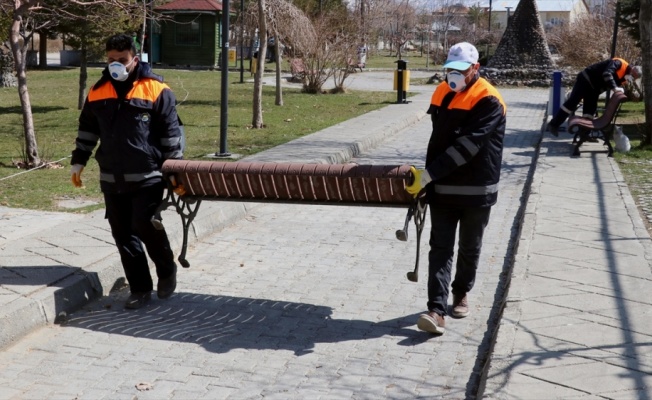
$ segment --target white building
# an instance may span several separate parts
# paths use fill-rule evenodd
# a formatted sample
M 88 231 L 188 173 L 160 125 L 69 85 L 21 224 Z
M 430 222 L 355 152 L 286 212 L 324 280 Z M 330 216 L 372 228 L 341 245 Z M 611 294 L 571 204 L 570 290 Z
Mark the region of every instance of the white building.
M 583 15 L 587 15 L 590 11 L 589 6 L 585 0 L 536 0 L 539 16 L 543 27 L 547 28 L 558 25 L 572 23 Z M 513 15 L 520 0 L 497 0 L 491 2 L 491 12 L 492 26 L 498 25 L 503 31 L 506 27 L 508 14 Z M 479 5 L 489 11 L 489 4 L 488 0 L 483 0 Z

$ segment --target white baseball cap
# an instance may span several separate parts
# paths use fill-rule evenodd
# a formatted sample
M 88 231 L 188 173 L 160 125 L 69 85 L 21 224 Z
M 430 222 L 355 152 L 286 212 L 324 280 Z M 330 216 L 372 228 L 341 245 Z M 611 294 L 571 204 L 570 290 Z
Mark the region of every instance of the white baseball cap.
M 449 51 L 447 59 L 443 67 L 449 69 L 453 69 L 463 71 L 467 69 L 472 65 L 478 62 L 479 55 L 477 49 L 471 44 L 467 42 L 461 42 L 452 46 Z

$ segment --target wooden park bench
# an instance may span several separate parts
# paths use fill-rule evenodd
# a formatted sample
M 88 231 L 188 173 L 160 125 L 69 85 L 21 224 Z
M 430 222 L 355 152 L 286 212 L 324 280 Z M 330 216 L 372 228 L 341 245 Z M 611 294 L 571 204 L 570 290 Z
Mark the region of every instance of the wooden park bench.
M 606 106 L 603 114 L 598 119 L 591 119 L 573 115 L 569 117 L 568 126 L 569 133 L 574 134 L 573 144 L 575 145 L 572 156 L 580 156 L 580 147 L 585 141 L 602 139 L 608 148 L 607 152 L 608 156 L 613 156 L 613 149 L 611 141 L 618 113 L 622 104 L 627 100 L 627 96 L 621 92 L 613 92 Z
M 303 82 L 306 76 L 306 70 L 305 65 L 302 59 L 298 58 L 290 59 L 290 65 L 291 77 L 292 81 L 297 82 Z
M 362 63 L 358 62 L 353 62 L 353 60 L 349 58 L 347 61 L 348 67 L 349 72 L 353 72 L 354 73 L 358 71 L 363 72 L 363 68 L 366 66 Z
M 408 207 L 403 229 L 396 231 L 397 240 L 406 241 L 409 222 L 413 217 L 417 230 L 417 256 L 414 271 L 408 272 L 408 279 L 417 282 L 418 272 L 420 238 L 424 223 L 427 206 L 423 195 L 415 199 L 404 189 L 413 179 L 410 165 L 395 166 L 344 164 L 317 164 L 250 162 L 224 162 L 177 160 L 167 160 L 162 168 L 168 184 L 168 193 L 159 211 L 173 206 L 181 217 L 183 228 L 183 244 L 178 260 L 184 268 L 190 267 L 185 258 L 189 227 L 196 216 L 202 201 L 246 201 L 384 207 Z M 178 197 L 173 189 L 183 186 L 186 193 Z

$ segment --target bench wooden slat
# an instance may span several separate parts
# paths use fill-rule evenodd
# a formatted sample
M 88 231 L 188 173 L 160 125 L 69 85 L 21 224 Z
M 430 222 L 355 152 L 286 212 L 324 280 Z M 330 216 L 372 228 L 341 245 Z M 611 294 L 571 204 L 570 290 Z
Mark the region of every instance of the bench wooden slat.
M 412 176 L 409 165 L 393 166 L 344 164 L 334 165 L 322 164 L 193 161 L 186 160 L 167 160 L 163 166 L 163 173 L 175 175 L 177 182 L 183 184 L 188 196 L 208 200 L 277 201 L 352 204 L 366 204 L 380 206 L 400 206 L 412 204 L 413 198 L 403 189 L 411 181 Z

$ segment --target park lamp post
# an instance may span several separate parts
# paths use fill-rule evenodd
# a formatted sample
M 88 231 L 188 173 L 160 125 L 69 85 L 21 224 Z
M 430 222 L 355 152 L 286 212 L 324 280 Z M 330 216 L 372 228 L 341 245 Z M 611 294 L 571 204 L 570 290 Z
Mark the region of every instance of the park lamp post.
M 244 12 L 244 0 L 241 0 L 240 5 L 240 83 L 244 83 L 244 69 L 243 65 L 244 57 L 243 55 L 244 51 L 244 16 L 243 18 Z
M 489 6 L 488 21 L 489 19 L 488 26 L 488 32 L 491 32 L 491 22 L 492 4 L 492 0 L 489 0 Z
M 228 116 L 228 62 L 229 40 L 229 0 L 222 0 L 222 33 L 221 37 L 222 41 L 220 65 L 221 63 L 221 101 L 220 124 L 220 148 L 219 153 L 215 153 L 215 158 L 228 157 L 232 155 L 227 150 L 227 138 Z

